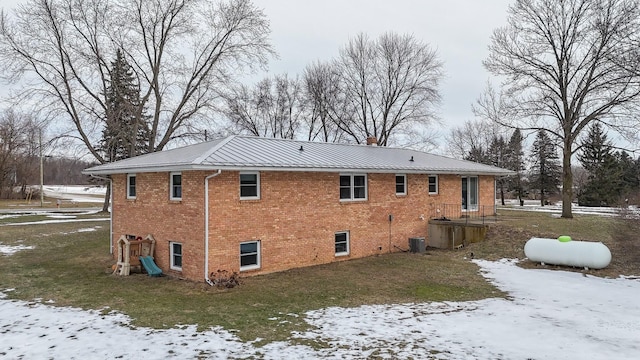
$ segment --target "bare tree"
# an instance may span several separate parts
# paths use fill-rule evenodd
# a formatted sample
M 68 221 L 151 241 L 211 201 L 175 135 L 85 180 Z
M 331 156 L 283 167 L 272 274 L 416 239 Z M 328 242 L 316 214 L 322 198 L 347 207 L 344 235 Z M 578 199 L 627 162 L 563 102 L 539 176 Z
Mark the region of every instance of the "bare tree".
M 273 51 L 268 43 L 269 25 L 265 15 L 248 0 L 207 1 L 201 0 L 85 0 L 29 0 L 10 15 L 3 12 L 0 21 L 0 67 L 11 80 L 23 80 L 26 84 L 20 98 L 39 105 L 50 113 L 69 120 L 77 137 L 99 162 L 106 161 L 96 145 L 106 118 L 109 63 L 115 57 L 116 49 L 123 49 L 125 58 L 131 65 L 138 79 L 141 92 L 137 116 L 142 117 L 143 109 L 149 109 L 148 126 L 151 132 L 147 151 L 159 151 L 175 138 L 187 135 L 203 114 L 213 106 L 219 95 L 221 86 L 227 85 L 239 70 L 256 65 L 263 65 Z
M 6 109 L 0 116 L 0 198 L 12 198 L 15 194 L 15 188 L 20 187 L 23 196 L 27 190 L 27 185 L 37 183 L 39 145 L 38 140 L 40 129 L 39 125 L 34 121 L 33 117 L 28 115 L 19 113 L 11 109 Z
M 520 129 L 544 130 L 562 144 L 562 201 L 563 205 L 562 218 L 572 218 L 573 181 L 571 158 L 576 149 L 576 140 L 587 125 L 596 120 L 607 123 L 609 127 L 622 131 L 632 125 L 633 115 L 632 110 L 640 97 L 640 48 L 637 40 L 640 33 L 640 6 L 637 0 L 517 0 L 509 9 L 508 25 L 494 31 L 490 48 L 490 54 L 484 65 L 493 74 L 505 77 L 502 94 L 509 100 L 510 117 L 497 120 L 506 125 Z
M 344 134 L 337 125 L 339 119 L 343 117 L 344 106 L 340 106 L 343 100 L 340 88 L 340 74 L 335 66 L 330 63 L 315 62 L 307 66 L 304 73 L 304 91 L 306 102 L 308 108 L 307 129 L 307 141 L 318 140 L 325 142 L 339 142 L 343 140 Z
M 252 89 L 245 85 L 240 85 L 225 96 L 226 104 L 224 112 L 232 124 L 233 132 L 240 133 L 246 133 L 257 136 L 279 138 L 292 139 L 296 137 L 297 132 L 306 116 L 306 107 L 300 80 L 296 78 L 291 79 L 286 75 L 280 75 L 273 78 L 266 78 L 257 83 Z
M 504 129 L 497 124 L 483 119 L 478 119 L 465 121 L 463 125 L 452 128 L 446 136 L 447 149 L 448 153 L 457 158 L 465 158 L 469 154 L 480 150 L 485 151 L 489 149 L 492 141 L 496 136 L 504 134 Z
M 314 112 L 320 124 L 327 125 L 329 119 L 338 130 L 331 129 L 323 136 L 328 139 L 331 132 L 342 140 L 360 143 L 370 136 L 376 137 L 379 145 L 387 146 L 392 140 L 398 142 L 409 139 L 417 134 L 427 134 L 415 129 L 430 125 L 436 118 L 433 110 L 440 100 L 438 87 L 442 74 L 442 65 L 435 52 L 426 44 L 409 35 L 402 35 L 387 33 L 374 40 L 369 39 L 364 33 L 355 37 L 341 50 L 338 58 L 331 62 L 323 64 L 312 64 L 306 71 L 305 77 L 308 95 Z

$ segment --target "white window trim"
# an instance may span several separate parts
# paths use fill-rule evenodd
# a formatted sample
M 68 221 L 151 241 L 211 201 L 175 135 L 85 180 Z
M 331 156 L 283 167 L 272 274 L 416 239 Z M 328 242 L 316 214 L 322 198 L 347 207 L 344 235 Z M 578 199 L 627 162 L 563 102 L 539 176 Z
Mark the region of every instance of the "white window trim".
M 182 196 L 179 197 L 174 197 L 173 194 L 173 186 L 174 188 L 173 179 L 174 175 L 180 175 L 181 179 L 181 186 L 180 184 L 181 190 L 181 195 L 182 195 L 184 190 L 182 173 L 180 172 L 170 172 L 169 177 L 169 190 L 170 200 L 182 200 Z
M 243 244 L 256 243 L 257 243 L 257 253 L 256 255 L 257 263 L 252 265 L 240 266 L 240 271 L 247 271 L 251 270 L 260 269 L 261 267 L 261 244 L 260 240 L 254 240 L 250 241 L 240 242 L 239 250 L 241 250 L 241 247 Z M 242 254 L 241 251 L 240 252 L 238 260 L 241 265 Z
M 238 179 L 239 183 L 239 188 L 240 200 L 257 200 L 261 198 L 260 185 L 260 172 L 240 172 Z M 256 185 L 257 187 L 256 196 L 242 196 L 241 193 L 242 185 L 240 180 L 241 176 L 242 175 L 256 175 Z
M 184 262 L 184 248 L 182 243 L 178 242 L 171 241 L 169 242 L 170 250 L 170 269 L 178 271 L 182 271 L 182 266 L 176 266 L 174 263 L 174 245 L 176 244 L 180 245 L 181 251 L 180 257 L 182 261 L 183 264 Z
M 347 202 L 368 201 L 368 175 L 359 173 L 340 173 L 339 176 L 350 176 L 350 199 L 344 199 L 340 198 L 340 202 Z M 354 198 L 354 176 L 364 176 L 364 184 L 365 198 Z M 340 184 L 339 189 L 340 191 Z
M 335 248 L 335 237 L 339 234 L 346 234 L 346 249 L 348 249 L 344 252 L 335 252 L 335 256 L 337 257 L 344 256 L 348 256 L 350 253 L 350 232 L 348 231 L 339 231 L 334 234 L 334 250 Z
M 136 190 L 136 195 L 133 195 L 133 197 L 130 193 L 130 179 L 132 178 L 136 179 L 136 174 L 127 174 L 126 193 L 126 198 L 129 199 L 136 199 L 137 195 L 137 179 L 136 182 L 135 188 Z
M 397 188 L 396 191 L 396 195 L 400 195 L 402 196 L 407 195 L 407 175 L 405 174 L 397 174 L 394 176 L 399 177 L 397 176 L 402 176 L 404 180 L 403 179 L 403 184 L 404 192 L 397 192 Z M 397 180 L 396 178 L 395 185 L 396 187 L 397 185 Z
M 439 193 L 439 179 L 438 175 L 429 175 L 427 184 L 428 186 L 429 194 L 433 195 Z M 431 192 L 429 188 L 430 184 L 429 183 L 429 179 L 432 177 L 436 178 L 435 179 L 435 188 L 436 186 L 435 192 Z

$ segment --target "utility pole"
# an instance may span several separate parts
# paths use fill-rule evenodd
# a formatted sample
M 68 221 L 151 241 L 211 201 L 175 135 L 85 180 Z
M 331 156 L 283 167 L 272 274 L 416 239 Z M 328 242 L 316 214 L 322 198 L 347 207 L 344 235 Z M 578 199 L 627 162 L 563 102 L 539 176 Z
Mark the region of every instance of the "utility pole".
M 42 129 L 40 129 L 39 134 L 39 143 L 40 163 L 40 207 L 43 207 L 44 198 L 43 185 L 44 174 L 43 173 L 43 159 L 42 138 Z

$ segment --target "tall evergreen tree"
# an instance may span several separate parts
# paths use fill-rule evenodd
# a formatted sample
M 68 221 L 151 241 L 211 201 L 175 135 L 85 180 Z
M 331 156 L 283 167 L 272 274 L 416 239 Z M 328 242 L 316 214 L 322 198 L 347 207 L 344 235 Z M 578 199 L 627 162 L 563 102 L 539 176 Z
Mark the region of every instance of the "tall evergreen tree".
M 530 181 L 531 188 L 540 190 L 540 195 L 541 205 L 545 206 L 545 194 L 552 194 L 557 192 L 561 181 L 562 169 L 559 163 L 557 151 L 555 146 L 544 130 L 540 130 L 537 134 L 536 138 L 532 146 L 531 155 L 532 161 Z
M 619 151 L 614 154 L 616 159 L 619 171 L 619 177 L 620 181 L 619 186 L 619 200 L 628 199 L 632 193 L 636 192 L 640 186 L 640 179 L 636 161 L 625 151 Z
M 612 143 L 607 139 L 607 135 L 599 122 L 595 122 L 589 127 L 587 135 L 580 143 L 580 148 L 581 150 L 577 157 L 585 170 L 590 174 L 595 174 L 602 165 L 607 157 L 612 155 Z
M 578 194 L 578 204 L 584 206 L 604 206 L 611 205 L 617 202 L 620 197 L 622 187 L 621 170 L 615 154 L 605 154 L 602 159 L 598 167 L 589 173 L 587 182 Z
M 107 163 L 143 154 L 149 151 L 151 132 L 147 121 L 151 117 L 144 115 L 144 107 L 140 99 L 140 87 L 132 68 L 125 58 L 122 51 L 118 49 L 116 53 L 116 58 L 111 64 L 109 78 L 105 94 L 106 114 L 105 123 L 100 142 L 96 149 L 103 153 L 103 158 Z M 107 192 L 103 206 L 103 211 L 108 211 L 110 195 L 110 187 L 107 187 Z
M 613 153 L 611 142 L 607 139 L 607 135 L 600 124 L 597 122 L 591 125 L 588 130 L 587 136 L 582 140 L 580 145 L 581 149 L 578 158 L 588 175 L 587 183 L 579 190 L 578 197 L 578 204 L 585 206 L 599 206 L 614 204 L 620 197 L 624 187 L 624 181 L 622 177 L 622 165 L 619 160 L 623 155 Z
M 507 168 L 507 159 L 508 153 L 507 144 L 503 136 L 499 135 L 494 135 L 488 149 L 486 153 L 487 160 L 487 164 L 503 168 Z M 501 204 L 505 206 L 504 195 L 506 184 L 506 178 L 502 177 L 496 179 L 496 185 L 500 193 Z
M 139 155 L 147 152 L 151 133 L 147 121 L 149 117 L 144 115 L 140 99 L 140 88 L 132 68 L 125 58 L 122 51 L 118 50 L 116 54 L 116 59 L 111 63 L 110 76 L 105 96 L 107 107 L 105 125 L 102 136 L 100 147 L 105 156 L 105 161 L 110 162 Z
M 524 139 L 520 130 L 516 128 L 511 136 L 507 145 L 506 164 L 507 169 L 515 171 L 516 174 L 507 178 L 507 189 L 510 191 L 514 191 L 522 207 L 523 203 L 522 197 L 524 196 L 524 184 L 523 173 L 526 169 L 524 158 L 524 154 L 523 143 Z

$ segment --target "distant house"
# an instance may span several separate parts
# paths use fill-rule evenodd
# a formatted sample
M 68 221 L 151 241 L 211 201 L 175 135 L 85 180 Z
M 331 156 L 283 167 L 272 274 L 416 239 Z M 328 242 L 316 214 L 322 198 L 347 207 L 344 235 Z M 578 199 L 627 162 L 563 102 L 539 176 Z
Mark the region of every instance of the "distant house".
M 112 250 L 117 239 L 123 234 L 152 235 L 156 238 L 155 261 L 165 273 L 192 280 L 208 280 L 211 273 L 220 269 L 239 272 L 243 275 L 260 274 L 408 249 L 409 237 L 425 237 L 428 243 L 427 221 L 439 205 L 454 206 L 465 214 L 481 210 L 495 212 L 495 177 L 510 174 L 507 170 L 471 162 L 458 160 L 414 150 L 367 145 L 350 145 L 240 136 L 231 136 L 226 138 L 123 160 L 86 169 L 85 174 L 110 177 L 112 181 Z

